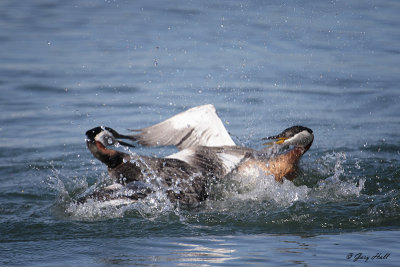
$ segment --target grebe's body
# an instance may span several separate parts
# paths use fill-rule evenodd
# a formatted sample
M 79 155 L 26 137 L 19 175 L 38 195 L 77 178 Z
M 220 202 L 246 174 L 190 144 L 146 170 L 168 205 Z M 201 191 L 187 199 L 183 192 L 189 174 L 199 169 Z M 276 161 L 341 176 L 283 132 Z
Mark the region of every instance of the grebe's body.
M 292 148 L 282 153 L 275 154 L 271 153 L 271 147 L 267 147 L 261 150 L 256 150 L 235 145 L 216 113 L 214 106 L 210 105 L 205 105 L 190 109 L 154 126 L 138 130 L 134 130 L 137 134 L 129 135 L 122 135 L 107 127 L 96 127 L 86 132 L 86 137 L 87 146 L 94 156 L 108 166 L 109 173 L 116 183 L 128 188 L 132 188 L 135 193 L 123 197 L 135 200 L 146 197 L 154 188 L 144 185 L 150 177 L 157 177 L 158 185 L 164 188 L 171 201 L 191 205 L 199 203 L 207 198 L 207 188 L 210 183 L 218 182 L 230 175 L 239 175 L 246 173 L 249 169 L 256 168 L 268 175 L 273 175 L 277 181 L 281 181 L 285 178 L 291 180 L 295 178 L 298 164 L 301 157 L 310 147 L 314 137 L 311 129 L 301 126 L 294 126 L 285 130 L 279 135 L 266 138 L 267 139 L 278 139 L 274 143 L 280 146 Z M 129 139 L 145 146 L 175 146 L 180 150 L 176 153 L 162 158 L 142 156 L 111 149 L 107 147 L 123 145 L 133 146 L 118 139 Z M 113 186 L 96 192 L 89 197 L 99 199 L 113 198 Z

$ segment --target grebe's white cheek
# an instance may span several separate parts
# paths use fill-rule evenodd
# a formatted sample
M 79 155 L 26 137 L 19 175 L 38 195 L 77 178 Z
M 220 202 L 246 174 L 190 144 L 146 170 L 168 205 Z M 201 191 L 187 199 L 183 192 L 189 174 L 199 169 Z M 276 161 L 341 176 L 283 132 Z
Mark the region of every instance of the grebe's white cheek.
M 115 144 L 116 142 L 114 136 L 107 131 L 102 131 L 102 132 L 97 135 L 96 134 L 95 140 L 99 142 L 105 146 L 110 146 Z
M 306 131 L 303 131 L 296 134 L 292 137 L 288 139 L 284 142 L 285 145 L 292 146 L 306 146 L 311 142 L 313 141 L 313 135 Z

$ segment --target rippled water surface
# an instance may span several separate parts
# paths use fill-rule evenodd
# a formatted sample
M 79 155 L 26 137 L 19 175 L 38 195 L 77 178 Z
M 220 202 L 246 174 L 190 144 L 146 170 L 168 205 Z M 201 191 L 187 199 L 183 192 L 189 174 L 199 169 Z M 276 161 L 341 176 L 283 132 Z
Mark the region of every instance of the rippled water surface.
M 318 1 L 296 2 L 274 1 L 47 1 L 6 1 L 0 1 L 0 265 L 18 266 L 131 265 L 300 265 L 304 266 L 375 265 L 397 266 L 400 261 L 400 94 L 399 3 L 395 1 Z M 74 201 L 80 196 L 110 182 L 105 166 L 93 158 L 85 146 L 84 133 L 95 126 L 106 125 L 124 133 L 127 129 L 140 128 L 154 124 L 188 108 L 207 103 L 214 104 L 223 122 L 237 144 L 257 148 L 262 144 L 261 138 L 275 134 L 292 125 L 300 124 L 314 129 L 314 144 L 301 160 L 301 175 L 293 182 L 276 183 L 269 177 L 254 172 L 251 186 L 217 188 L 214 197 L 192 209 L 177 207 L 168 202 L 163 191 L 135 204 L 107 206 L 94 201 L 78 206 Z M 138 147 L 133 152 L 163 157 L 174 152 L 173 148 L 152 149 Z

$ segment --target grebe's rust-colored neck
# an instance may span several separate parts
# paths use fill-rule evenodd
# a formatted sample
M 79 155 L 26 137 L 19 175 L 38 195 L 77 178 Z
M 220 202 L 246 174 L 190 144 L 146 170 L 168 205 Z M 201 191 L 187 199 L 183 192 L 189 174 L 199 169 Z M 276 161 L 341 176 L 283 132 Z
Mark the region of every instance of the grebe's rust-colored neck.
M 304 153 L 306 149 L 299 147 L 295 147 L 295 148 L 285 153 L 274 156 L 270 158 L 266 161 L 261 159 L 251 159 L 241 164 L 238 169 L 239 173 L 244 172 L 244 168 L 252 168 L 257 167 L 264 171 L 266 175 L 274 175 L 276 181 L 282 182 L 284 177 L 290 180 L 294 180 L 297 169 L 299 160 Z
M 119 152 L 114 150 L 108 149 L 100 142 L 98 141 L 95 141 L 95 144 L 97 149 L 99 153 L 110 156 L 110 157 L 114 156 Z
M 97 141 L 87 141 L 87 145 L 92 154 L 99 160 L 105 164 L 110 168 L 114 168 L 119 165 L 123 162 L 123 159 L 127 154 L 114 150 L 109 149 L 104 146 L 101 142 Z
M 288 152 L 277 156 L 272 158 L 268 161 L 267 168 L 269 173 L 274 175 L 276 181 L 282 182 L 284 177 L 292 181 L 296 176 L 296 172 L 298 168 L 298 163 L 301 157 L 305 152 L 304 148 L 296 147 Z

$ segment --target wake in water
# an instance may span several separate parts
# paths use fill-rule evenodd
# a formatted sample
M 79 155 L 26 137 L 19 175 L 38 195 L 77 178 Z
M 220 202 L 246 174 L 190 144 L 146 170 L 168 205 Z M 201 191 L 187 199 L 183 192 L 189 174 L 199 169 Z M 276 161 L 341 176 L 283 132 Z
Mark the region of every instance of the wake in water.
M 264 205 L 270 209 L 275 207 L 279 209 L 291 207 L 294 203 L 311 203 L 315 205 L 342 200 L 349 198 L 359 197 L 363 189 L 365 180 L 360 178 L 359 179 L 347 178 L 344 166 L 346 159 L 345 153 L 326 153 L 317 163 L 317 174 L 319 181 L 313 185 L 297 185 L 286 179 L 281 183 L 276 181 L 272 175 L 265 175 L 262 171 L 255 169 L 245 175 L 233 175 L 229 177 L 222 183 L 211 184 L 209 190 L 209 198 L 196 209 L 214 210 L 220 209 L 225 211 L 235 206 L 234 203 L 243 203 L 250 202 L 255 203 L 262 209 Z M 145 182 L 132 187 L 124 187 L 119 184 L 115 184 L 107 174 L 102 174 L 98 182 L 89 187 L 86 178 L 74 179 L 73 183 L 67 186 L 64 184 L 63 180 L 68 180 L 68 176 L 64 179 L 58 171 L 54 169 L 53 176 L 48 178 L 47 184 L 58 192 L 59 198 L 57 205 L 67 217 L 79 220 L 93 220 L 109 218 L 122 217 L 133 212 L 144 218 L 156 218 L 161 215 L 171 213 L 180 214 L 182 207 L 171 202 L 168 196 L 168 190 L 179 190 L 179 183 L 174 184 L 175 188 L 166 188 L 159 185 L 158 178 L 150 174 Z M 113 189 L 114 198 L 101 200 L 91 199 L 81 204 L 76 201 L 80 196 L 92 194 L 100 188 L 109 188 Z M 144 198 L 135 198 L 139 191 L 151 187 L 151 192 Z M 304 169 L 302 180 L 307 181 L 307 175 L 313 174 Z

